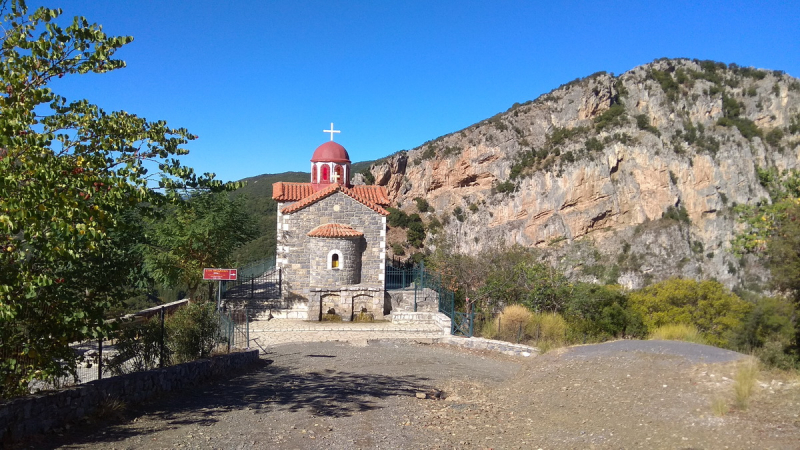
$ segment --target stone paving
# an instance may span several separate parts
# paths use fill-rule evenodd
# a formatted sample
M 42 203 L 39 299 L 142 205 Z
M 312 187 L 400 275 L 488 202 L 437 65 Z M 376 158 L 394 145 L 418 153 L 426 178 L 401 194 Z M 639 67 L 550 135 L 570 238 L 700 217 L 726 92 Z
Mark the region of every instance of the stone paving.
M 271 320 L 258 320 L 250 323 L 250 334 L 251 346 L 255 348 L 294 342 L 312 342 L 333 341 L 364 342 L 368 340 L 387 339 L 422 339 L 441 338 L 447 334 L 437 324 L 425 323 L 409 323 L 401 324 L 389 322 L 358 323 L 348 322 L 325 322 L 285 319 L 275 319 Z

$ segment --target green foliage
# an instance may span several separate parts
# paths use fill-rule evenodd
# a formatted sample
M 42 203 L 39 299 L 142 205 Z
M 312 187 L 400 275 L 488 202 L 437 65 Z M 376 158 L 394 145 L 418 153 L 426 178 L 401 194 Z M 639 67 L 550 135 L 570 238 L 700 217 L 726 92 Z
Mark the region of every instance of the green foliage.
M 472 203 L 470 203 L 468 209 L 473 213 L 477 213 L 477 212 L 479 209 L 477 205 Z
M 391 207 L 387 207 L 387 211 L 389 212 L 387 219 L 388 224 L 392 227 L 405 228 L 408 226 L 409 217 L 405 212 L 399 209 Z
M 370 169 L 365 169 L 359 172 L 363 177 L 364 181 L 366 185 L 374 185 L 375 181 L 375 177 L 372 173 Z
M 648 329 L 655 329 L 663 325 L 674 324 L 684 324 L 696 326 L 706 341 L 713 345 L 727 347 L 735 332 L 751 309 L 751 305 L 733 294 L 716 281 L 699 281 L 682 279 L 670 279 L 629 294 L 630 308 L 639 313 Z
M 546 147 L 551 149 L 562 145 L 581 136 L 586 134 L 589 130 L 585 127 L 563 128 L 556 127 L 547 137 L 546 143 Z
M 611 127 L 619 126 L 623 124 L 625 119 L 625 109 L 623 105 L 619 103 L 612 105 L 612 106 L 594 119 L 595 127 L 597 131 L 601 131 L 606 128 Z
M 685 207 L 682 205 L 679 207 L 669 206 L 666 211 L 662 214 L 662 218 L 669 219 L 688 224 L 691 224 L 691 220 Z
M 564 275 L 564 274 L 548 265 L 523 259 L 511 267 L 506 265 L 492 267 L 487 275 L 485 284 L 481 290 L 481 296 L 488 298 L 493 302 L 504 304 L 518 303 L 524 305 L 533 311 L 542 311 L 557 312 L 562 311 L 572 291 L 572 285 Z
M 773 206 L 772 210 L 774 214 L 771 220 L 773 229 L 769 230 L 769 236 L 766 242 L 766 250 L 767 262 L 771 272 L 773 286 L 784 292 L 793 292 L 796 297 L 800 298 L 800 256 L 800 206 L 796 199 L 787 199 Z
M 233 265 L 232 255 L 234 250 L 255 237 L 257 232 L 255 222 L 244 210 L 243 200 L 240 196 L 233 200 L 223 193 L 194 193 L 190 198 L 175 205 L 165 207 L 162 218 L 150 222 L 148 230 L 151 240 L 145 251 L 145 267 L 154 279 L 169 286 L 187 285 L 189 299 L 194 299 L 198 288 L 202 281 L 203 268 L 218 267 L 229 267 Z
M 415 213 L 408 216 L 407 227 L 407 239 L 410 245 L 417 248 L 422 248 L 426 234 L 424 224 L 418 214 Z
M 429 204 L 426 199 L 418 197 L 414 198 L 418 211 L 421 213 L 427 212 L 432 210 Z
M 790 134 L 796 134 L 800 133 L 800 114 L 799 114 L 792 117 L 789 125 L 788 130 Z
M 739 117 L 741 113 L 744 108 L 744 105 L 733 98 L 723 94 L 723 98 L 722 111 L 724 117 L 732 118 Z
M 789 349 L 795 338 L 795 328 L 797 320 L 797 313 L 795 305 L 790 301 L 781 297 L 758 297 L 755 301 L 752 309 L 743 321 L 734 339 L 734 347 L 746 351 L 766 346 L 769 342 L 779 342 L 784 349 Z
M 734 118 L 723 117 L 717 120 L 717 125 L 728 127 L 734 126 L 738 129 L 742 136 L 749 140 L 756 136 L 763 137 L 763 132 L 753 121 L 749 119 L 736 117 Z
M 511 180 L 507 180 L 507 181 L 500 183 L 499 183 L 495 186 L 495 190 L 499 193 L 511 193 L 517 190 L 517 185 L 513 182 Z
M 768 132 L 765 137 L 765 141 L 771 146 L 775 148 L 779 147 L 780 143 L 784 136 L 783 131 L 779 128 L 774 128 Z
M 499 131 L 506 131 L 508 130 L 508 126 L 503 122 L 499 114 L 487 120 L 489 121 L 487 122 L 492 125 Z
M 169 319 L 166 324 L 168 338 L 167 341 L 172 358 L 175 363 L 181 363 L 210 357 L 212 351 L 217 344 L 222 342 L 222 338 L 219 333 L 219 314 L 216 312 L 214 302 L 200 303 L 193 302 L 177 310 Z
M 599 152 L 603 150 L 604 146 L 602 142 L 595 137 L 591 137 L 585 141 L 585 148 L 587 152 Z
M 402 256 L 405 255 L 405 250 L 401 244 L 397 243 L 393 243 L 392 245 L 391 243 L 392 250 L 394 255 L 398 256 Z
M 246 184 L 230 194 L 232 198 L 242 197 L 245 211 L 255 219 L 257 227 L 257 237 L 243 245 L 234 251 L 233 258 L 239 267 L 248 263 L 274 257 L 277 243 L 276 225 L 277 221 L 277 202 L 272 199 L 273 182 L 308 182 L 311 174 L 300 172 L 286 172 L 279 174 L 267 174 L 249 178 L 241 181 Z
M 696 147 L 700 150 L 704 150 L 713 155 L 717 153 L 720 147 L 720 143 L 712 136 L 708 136 L 704 134 L 704 129 L 703 125 L 698 123 L 695 128 L 694 124 L 688 120 L 683 122 L 684 131 L 682 134 L 683 138 L 688 144 Z
M 648 116 L 644 114 L 640 114 L 635 117 L 637 123 L 637 127 L 642 130 L 648 131 L 655 135 L 660 136 L 660 132 L 657 128 L 650 124 L 650 120 Z
M 461 207 L 457 205 L 454 209 L 453 214 L 456 219 L 460 222 L 464 222 L 465 218 L 464 213 Z
M 160 358 L 162 334 L 160 318 L 156 316 L 140 324 L 125 324 L 117 337 L 115 347 L 116 353 L 107 361 L 106 366 L 110 372 L 116 375 L 154 369 L 158 367 Z M 169 358 L 168 350 L 165 346 L 165 358 Z M 164 365 L 170 365 L 166 360 Z
M 51 85 L 58 78 L 90 73 L 100 74 L 124 67 L 124 62 L 113 57 L 117 50 L 133 40 L 129 37 L 108 37 L 99 26 L 77 16 L 67 28 L 57 23 L 62 11 L 40 7 L 30 15 L 23 1 L 4 2 L 6 15 L 2 23 L 0 77 L 2 85 L 0 123 L 0 305 L 0 398 L 24 393 L 33 379 L 53 379 L 74 371 L 77 362 L 69 343 L 107 335 L 112 325 L 105 321 L 106 312 L 131 296 L 140 268 L 135 248 L 141 236 L 138 217 L 150 215 L 152 208 L 180 198 L 179 190 L 188 187 L 225 188 L 210 175 L 197 176 L 192 169 L 181 165 L 177 158 L 188 153 L 184 145 L 196 137 L 185 129 L 168 127 L 165 121 L 150 121 L 124 111 L 107 112 L 85 100 L 69 100 L 57 94 Z M 168 192 L 163 195 L 148 187 L 148 181 Z M 157 173 L 148 173 L 145 166 L 159 168 Z
M 652 69 L 649 74 L 654 80 L 658 82 L 662 89 L 667 95 L 668 99 L 671 101 L 676 101 L 679 93 L 679 84 L 675 80 L 670 73 L 653 69 Z
M 421 159 L 424 160 L 428 160 L 434 158 L 436 155 L 436 148 L 431 144 L 430 144 L 425 147 L 425 149 L 421 155 Z
M 627 308 L 627 296 L 620 286 L 606 286 L 587 283 L 577 283 L 572 294 L 568 300 L 564 314 L 569 323 L 582 334 L 592 336 L 593 340 L 618 337 L 643 337 L 647 334 L 642 319 L 637 313 Z

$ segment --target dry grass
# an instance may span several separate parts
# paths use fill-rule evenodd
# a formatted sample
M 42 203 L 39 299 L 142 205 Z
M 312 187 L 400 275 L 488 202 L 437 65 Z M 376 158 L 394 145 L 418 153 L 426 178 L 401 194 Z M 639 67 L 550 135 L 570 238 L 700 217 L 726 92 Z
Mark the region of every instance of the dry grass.
M 696 327 L 686 324 L 669 324 L 667 325 L 663 325 L 651 332 L 649 339 L 654 340 L 673 340 L 689 342 L 700 344 L 707 344 Z
M 522 305 L 514 304 L 516 305 L 509 305 L 503 308 L 502 312 L 498 316 L 498 321 L 502 327 L 507 326 L 504 324 L 527 324 L 533 314 L 532 312 Z
M 757 358 L 748 358 L 737 370 L 734 376 L 734 395 L 736 407 L 742 410 L 747 408 L 751 397 L 755 391 L 757 378 L 759 374 L 759 366 Z
M 97 420 L 118 420 L 124 417 L 128 405 L 123 401 L 119 399 L 111 397 L 107 397 L 100 402 L 90 418 Z
M 720 417 L 724 416 L 729 410 L 726 400 L 722 396 L 717 396 L 712 399 L 711 408 L 715 416 Z
M 566 343 L 567 322 L 561 315 L 553 313 L 537 313 L 532 315 L 527 327 L 527 332 L 532 338 L 542 353 L 549 351 L 556 348 L 563 347 Z

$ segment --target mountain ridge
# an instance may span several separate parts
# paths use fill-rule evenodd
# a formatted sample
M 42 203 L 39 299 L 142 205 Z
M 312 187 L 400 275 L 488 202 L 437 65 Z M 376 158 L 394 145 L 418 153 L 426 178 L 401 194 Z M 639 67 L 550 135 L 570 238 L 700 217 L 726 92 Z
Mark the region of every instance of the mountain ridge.
M 418 212 L 427 225 L 449 240 L 456 251 L 475 254 L 492 247 L 515 244 L 541 248 L 553 262 L 579 279 L 621 283 L 632 288 L 672 276 L 714 278 L 732 287 L 763 283 L 768 275 L 760 266 L 731 254 L 730 242 L 737 226 L 731 206 L 770 200 L 759 180 L 758 170 L 797 168 L 800 136 L 800 81 L 779 71 L 768 71 L 709 61 L 681 59 L 660 59 L 616 76 L 600 72 L 566 84 L 550 92 L 469 127 L 438 138 L 370 167 L 376 183 L 386 185 L 391 199 L 408 213 Z M 414 198 L 424 198 L 435 212 L 417 211 Z M 581 255 L 580 247 L 593 247 L 590 255 Z M 437 243 L 428 233 L 428 250 Z
M 733 289 L 764 285 L 769 273 L 753 258 L 733 255 L 730 244 L 738 226 L 732 206 L 770 200 L 767 192 L 759 182 L 759 170 L 784 170 L 798 167 L 800 148 L 800 81 L 783 73 L 710 61 L 663 58 L 616 75 L 600 72 L 566 83 L 549 92 L 475 124 L 373 162 L 362 162 L 352 182 L 385 185 L 394 205 L 409 214 L 419 213 L 428 231 L 423 250 L 410 247 L 401 231 L 389 230 L 387 253 L 430 251 L 446 242 L 457 252 L 476 254 L 488 249 L 515 244 L 542 249 L 542 256 L 577 280 L 618 283 L 633 289 L 671 276 L 717 279 Z M 430 208 L 419 209 L 418 197 Z

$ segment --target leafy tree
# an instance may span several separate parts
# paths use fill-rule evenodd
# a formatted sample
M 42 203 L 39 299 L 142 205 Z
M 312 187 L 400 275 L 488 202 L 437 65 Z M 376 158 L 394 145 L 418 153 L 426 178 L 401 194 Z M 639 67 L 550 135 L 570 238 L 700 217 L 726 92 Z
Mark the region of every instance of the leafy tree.
M 115 52 L 133 38 L 106 36 L 100 27 L 78 16 L 67 27 L 57 23 L 62 10 L 41 8 L 30 14 L 23 0 L 0 2 L 0 14 L 4 14 L 0 44 L 0 174 L 0 372 L 0 398 L 24 393 L 32 379 L 49 379 L 75 371 L 75 357 L 68 344 L 105 335 L 111 326 L 104 321 L 106 311 L 129 296 L 130 276 L 136 265 L 131 236 L 136 214 L 149 214 L 151 208 L 178 198 L 180 189 L 187 187 L 223 187 L 210 174 L 198 176 L 189 168 L 182 166 L 176 157 L 189 152 L 182 146 L 195 137 L 183 128 L 170 128 L 164 121 L 151 122 L 125 111 L 107 112 L 85 100 L 69 101 L 48 87 L 53 79 L 92 72 L 101 73 L 124 67 L 124 62 L 113 58 Z M 170 188 L 165 196 L 148 187 Z M 145 166 L 160 169 L 150 175 Z
M 627 307 L 628 299 L 626 294 L 620 286 L 607 286 L 588 283 L 577 283 L 572 295 L 568 300 L 564 314 L 571 324 L 577 327 L 580 331 L 592 336 L 602 337 L 606 336 L 613 337 L 633 336 L 642 337 L 647 333 L 640 315 Z
M 654 329 L 663 325 L 683 323 L 696 326 L 709 344 L 725 347 L 729 345 L 732 334 L 741 325 L 742 321 L 751 309 L 751 305 L 738 297 L 716 281 L 699 281 L 675 278 L 658 283 L 630 294 L 629 301 L 631 309 L 639 313 L 648 329 Z
M 407 228 L 407 239 L 409 244 L 417 248 L 422 248 L 426 234 L 424 224 L 418 214 L 415 213 L 408 216 Z
M 251 216 L 245 212 L 243 196 L 232 200 L 224 193 L 196 193 L 187 200 L 178 204 L 165 207 L 162 218 L 153 220 L 149 228 L 150 243 L 145 251 L 145 268 L 157 281 L 170 286 L 186 285 L 190 299 L 196 298 L 198 288 L 203 281 L 202 274 L 204 268 L 227 267 L 233 265 L 232 256 L 237 248 L 256 237 L 257 231 L 255 223 Z

